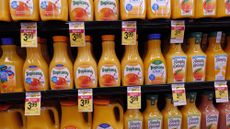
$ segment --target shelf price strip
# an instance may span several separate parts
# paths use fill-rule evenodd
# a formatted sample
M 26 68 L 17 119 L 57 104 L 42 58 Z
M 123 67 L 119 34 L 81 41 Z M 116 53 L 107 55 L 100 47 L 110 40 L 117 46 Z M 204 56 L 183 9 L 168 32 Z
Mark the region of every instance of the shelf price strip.
M 186 93 L 184 84 L 172 84 L 171 86 L 172 90 L 172 94 L 174 106 L 181 106 L 186 105 Z
M 214 84 L 215 88 L 215 92 L 216 102 L 219 103 L 224 103 L 229 101 L 228 94 L 228 89 L 227 82 L 225 81 L 216 81 Z
M 78 92 L 78 108 L 79 112 L 93 112 L 93 90 L 91 89 L 79 89 Z
M 127 87 L 127 105 L 128 107 L 126 108 L 131 109 L 141 109 L 141 86 L 136 86 L 132 87 Z
M 25 116 L 35 116 L 40 115 L 41 105 L 41 92 L 26 92 L 25 107 Z
M 30 22 L 26 23 L 21 23 L 20 35 L 21 43 L 21 47 L 37 47 L 37 23 L 35 22 Z
M 172 20 L 171 23 L 171 36 L 170 43 L 183 43 L 184 39 L 185 27 L 185 21 L 181 20 Z
M 136 21 L 122 21 L 122 39 L 121 37 L 122 41 L 122 45 L 136 45 L 137 33 L 136 35 L 137 31 L 137 25 Z
M 71 47 L 80 47 L 85 46 L 85 26 L 84 22 L 70 22 L 69 25 L 69 31 L 70 39 Z

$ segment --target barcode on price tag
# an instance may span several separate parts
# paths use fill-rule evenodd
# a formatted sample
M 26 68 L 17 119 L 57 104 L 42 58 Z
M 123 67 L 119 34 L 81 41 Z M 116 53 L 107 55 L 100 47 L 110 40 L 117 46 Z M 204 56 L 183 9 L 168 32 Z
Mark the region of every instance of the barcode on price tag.
M 185 26 L 185 22 L 182 20 L 172 20 L 171 23 L 171 38 L 170 43 L 183 43 L 184 39 Z
M 122 21 L 122 45 L 135 45 L 137 44 L 137 40 L 136 42 L 137 38 L 136 32 L 137 28 L 136 21 Z
M 79 89 L 78 92 L 78 108 L 79 112 L 92 112 L 93 110 L 93 90 L 91 89 Z
M 37 23 L 35 22 L 30 22 L 26 23 L 21 23 L 20 37 L 21 41 L 21 47 L 37 47 Z
M 181 106 L 186 105 L 186 93 L 184 84 L 172 84 L 171 87 L 172 85 L 171 89 L 172 87 L 172 93 L 174 106 Z
M 33 116 L 40 115 L 41 105 L 41 92 L 26 92 L 25 107 L 25 115 L 28 116 Z
M 69 29 L 70 39 L 71 47 L 80 47 L 85 46 L 85 26 L 84 22 L 70 22 L 69 25 Z
M 228 90 L 227 82 L 225 81 L 216 81 L 214 85 L 215 85 L 215 92 L 216 102 L 219 103 L 224 103 L 229 101 Z
M 136 86 L 132 87 L 127 87 L 127 105 L 128 109 L 141 109 L 141 86 Z

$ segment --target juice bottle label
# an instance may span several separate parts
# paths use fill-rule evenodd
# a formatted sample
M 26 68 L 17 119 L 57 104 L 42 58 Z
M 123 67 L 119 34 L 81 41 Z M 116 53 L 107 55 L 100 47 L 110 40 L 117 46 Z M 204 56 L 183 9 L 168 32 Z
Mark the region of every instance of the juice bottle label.
M 154 118 L 152 118 L 148 119 L 148 129 L 161 129 L 162 127 L 162 118 L 158 117 Z
M 125 82 L 129 85 L 136 85 L 140 84 L 140 83 L 143 79 L 142 69 L 140 65 L 138 64 L 129 64 L 125 66 L 124 71 L 124 76 Z
M 99 127 L 98 125 L 96 129 L 113 129 L 111 125 L 104 123 L 102 124 L 100 124 Z
M 187 119 L 187 121 L 188 129 L 199 129 L 200 127 L 200 121 L 201 119 L 199 115 L 189 115 Z
M 40 15 L 49 16 L 59 16 L 61 12 L 62 4 L 61 5 L 61 0 L 40 0 L 40 5 L 39 3 L 40 7 L 41 11 L 42 9 L 42 14 Z
M 92 66 L 85 65 L 81 65 L 83 66 L 78 67 L 76 71 L 76 78 L 78 81 L 77 86 L 82 87 L 89 87 L 96 83 L 96 78 L 95 71 Z
M 165 16 L 169 15 L 171 10 L 170 11 L 170 7 L 171 3 L 170 5 L 170 0 L 151 0 L 151 8 L 153 13 L 158 16 Z
M 71 7 L 71 12 L 75 20 L 86 20 L 92 16 L 91 7 L 92 9 L 91 4 L 89 0 L 72 0 Z
M 104 20 L 109 19 L 115 19 L 117 16 L 118 15 L 117 4 L 116 0 L 99 0 L 98 3 L 98 10 L 101 15 L 101 19 L 106 19 Z
M 64 127 L 64 129 L 77 129 L 77 127 L 73 126 L 68 126 Z
M 193 81 L 197 82 L 198 81 L 203 81 L 205 80 L 205 76 L 206 60 L 206 56 L 193 56 L 192 59 L 192 65 L 193 77 Z
M 145 9 L 145 1 L 143 0 L 125 0 L 125 7 L 124 5 L 125 9 L 125 10 L 127 14 L 136 15 L 143 14 Z
M 158 59 L 154 60 L 153 60 L 149 66 L 148 71 L 148 77 L 149 81 L 150 81 L 154 84 L 160 84 L 165 82 L 166 78 L 166 70 L 165 65 L 162 60 Z
M 65 88 L 70 86 L 70 73 L 68 68 L 61 64 L 57 64 L 53 69 L 52 67 L 51 74 L 50 78 L 53 84 L 54 84 L 54 88 L 56 89 Z
M 209 129 L 217 129 L 218 121 L 219 114 L 215 114 L 213 113 L 211 114 L 207 114 L 206 117 L 206 127 Z
M 142 129 L 142 121 L 140 120 L 129 120 L 128 123 L 128 129 Z
M 221 54 L 223 55 L 215 55 L 215 60 L 214 58 L 215 64 L 215 69 L 214 67 L 215 71 L 215 80 L 225 80 L 226 73 L 227 59 L 227 55 L 225 54 Z
M 180 82 L 184 82 L 185 80 L 186 65 L 187 57 L 185 56 L 176 56 L 172 58 L 173 71 L 174 81 L 175 83 Z
M 203 9 L 204 15 L 207 15 L 205 16 L 210 15 L 216 15 L 216 0 L 203 0 Z
M 193 14 L 194 0 L 179 0 L 180 2 L 180 7 L 181 15 L 184 16 L 192 16 Z
M 13 12 L 15 16 L 28 16 L 32 15 L 34 7 L 33 0 L 10 0 L 10 5 L 11 9 L 15 10 Z
M 168 120 L 168 129 L 181 129 L 181 124 L 182 120 L 181 117 L 175 117 L 177 116 L 173 117 L 169 117 Z
M 14 90 L 16 87 L 16 79 L 15 66 L 11 65 L 1 65 L 0 68 L 0 76 L 1 86 L 2 92 L 14 91 Z
M 230 13 L 230 0 L 225 0 L 225 13 L 229 15 Z
M 25 81 L 28 86 L 29 84 L 29 90 L 39 90 L 44 88 L 45 82 L 45 77 L 43 72 L 42 69 L 36 66 L 29 66 L 25 71 Z
M 226 116 L 226 127 L 230 128 L 230 113 L 227 113 Z
M 118 70 L 117 66 L 113 65 L 106 65 L 102 66 L 102 67 L 100 71 L 100 75 L 102 80 L 102 85 L 107 86 L 112 86 L 118 84 Z

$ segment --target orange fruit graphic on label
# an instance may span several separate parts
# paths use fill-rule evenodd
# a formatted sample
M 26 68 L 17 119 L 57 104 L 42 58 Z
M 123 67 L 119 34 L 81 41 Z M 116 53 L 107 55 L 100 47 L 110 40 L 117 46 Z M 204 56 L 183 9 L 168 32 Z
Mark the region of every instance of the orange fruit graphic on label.
M 125 76 L 125 77 L 127 84 L 132 85 L 138 84 L 140 80 L 139 79 L 138 75 L 137 75 L 133 73 L 130 73 Z
M 88 15 L 85 9 L 81 8 L 75 8 L 72 12 L 73 16 L 75 20 L 84 20 L 88 18 Z
M 31 84 L 31 86 L 39 86 L 40 84 L 40 80 L 35 78 L 33 78 Z
M 177 81 L 182 81 L 184 77 L 184 74 L 182 70 L 181 69 L 177 70 L 174 74 L 174 79 Z
M 116 80 L 115 80 L 114 76 L 107 74 L 106 74 L 102 76 L 102 84 L 108 86 L 112 86 L 116 84 Z
M 65 78 L 61 77 L 59 77 L 56 83 L 56 85 L 66 85 L 67 83 Z
M 184 0 L 181 4 L 181 8 L 184 12 L 188 12 L 191 11 L 192 8 L 192 4 L 188 1 L 190 0 Z
M 88 76 L 80 76 L 78 79 L 78 86 L 83 87 L 89 87 L 91 84 L 91 78 Z
M 196 69 L 193 74 L 193 75 L 196 81 L 197 80 L 202 80 L 204 72 L 203 74 L 203 72 L 201 68 L 197 69 Z
M 212 0 L 207 0 L 203 3 L 203 7 L 206 11 L 211 12 L 213 11 L 215 7 L 215 3 L 212 2 Z
M 116 18 L 114 13 L 112 9 L 108 8 L 104 8 L 100 10 L 102 20 L 103 19 L 115 19 Z
M 225 8 L 229 11 L 230 11 L 230 0 L 227 0 L 225 4 Z

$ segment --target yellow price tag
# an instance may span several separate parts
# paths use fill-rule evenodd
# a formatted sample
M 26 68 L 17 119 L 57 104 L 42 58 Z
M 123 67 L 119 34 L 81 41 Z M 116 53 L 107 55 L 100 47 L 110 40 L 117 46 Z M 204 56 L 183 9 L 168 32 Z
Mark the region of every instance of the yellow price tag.
M 136 39 L 137 41 L 136 30 L 137 30 L 136 27 L 137 29 L 136 21 L 122 21 L 122 45 L 135 45 L 137 44 Z
M 140 86 L 136 86 L 134 87 L 127 87 L 127 103 L 128 109 L 141 109 L 141 88 Z
M 183 43 L 184 38 L 185 26 L 185 22 L 183 20 L 179 20 L 175 21 L 177 20 L 172 20 L 171 23 L 171 38 L 170 42 L 173 43 Z
M 40 115 L 41 105 L 41 92 L 26 92 L 25 107 L 25 115 L 28 116 L 33 116 Z
M 78 108 L 79 112 L 92 112 L 93 110 L 93 90 L 91 89 L 79 89 L 78 92 Z
M 216 81 L 215 84 L 215 93 L 216 101 L 217 103 L 221 103 L 228 102 L 229 101 L 228 96 L 228 89 L 227 82 L 225 81 Z
M 179 106 L 186 105 L 186 93 L 185 89 L 184 84 L 172 84 L 172 93 L 174 106 Z
M 21 39 L 21 47 L 37 47 L 37 23 L 35 22 L 31 22 L 27 23 L 21 23 L 20 37 Z
M 85 27 L 84 22 L 70 22 L 69 25 L 69 31 L 70 37 L 71 47 L 80 47 L 85 46 Z

